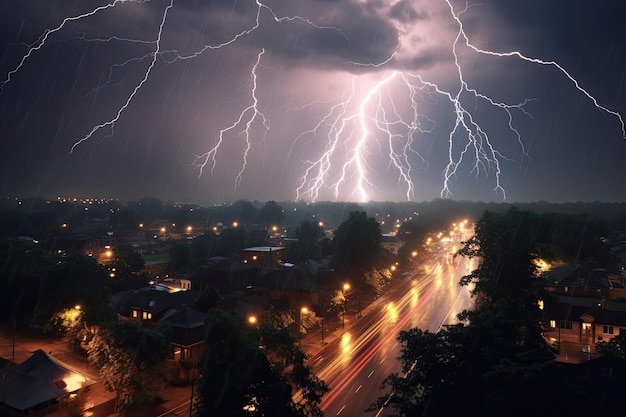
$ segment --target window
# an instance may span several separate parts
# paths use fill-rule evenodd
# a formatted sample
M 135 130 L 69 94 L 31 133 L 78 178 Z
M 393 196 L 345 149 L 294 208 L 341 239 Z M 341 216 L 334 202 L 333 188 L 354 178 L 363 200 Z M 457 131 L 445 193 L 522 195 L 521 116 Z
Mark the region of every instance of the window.
M 152 313 L 150 312 L 145 312 L 144 310 L 143 315 L 143 320 L 151 320 L 152 318 Z
M 605 326 L 607 325 L 603 326 L 603 333 L 606 334 L 614 334 L 614 327 L 612 326 Z
M 138 311 L 134 309 L 132 311 L 132 316 L 133 318 L 137 318 L 138 316 Z
M 559 320 L 559 327 L 563 329 L 572 329 L 572 322 L 570 321 L 561 320 L 560 322 Z
M 554 320 L 550 320 L 549 323 L 550 328 L 556 328 L 556 321 Z

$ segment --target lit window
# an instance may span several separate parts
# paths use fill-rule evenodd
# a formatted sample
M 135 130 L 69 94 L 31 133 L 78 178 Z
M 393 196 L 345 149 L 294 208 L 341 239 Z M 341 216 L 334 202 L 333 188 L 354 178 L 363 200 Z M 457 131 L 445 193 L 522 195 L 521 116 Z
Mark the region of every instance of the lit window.
M 556 328 L 556 321 L 554 320 L 550 320 L 549 323 L 550 328 Z
M 145 312 L 144 310 L 143 315 L 143 320 L 148 320 L 152 319 L 152 313 L 148 312 Z
M 138 316 L 138 311 L 133 309 L 132 312 L 132 316 L 133 318 L 137 318 Z

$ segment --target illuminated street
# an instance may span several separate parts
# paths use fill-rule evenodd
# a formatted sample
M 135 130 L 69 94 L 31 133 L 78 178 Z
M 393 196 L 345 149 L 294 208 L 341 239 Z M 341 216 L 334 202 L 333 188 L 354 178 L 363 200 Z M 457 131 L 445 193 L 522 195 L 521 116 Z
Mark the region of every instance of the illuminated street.
M 366 408 L 383 393 L 379 388 L 384 378 L 390 373 L 400 371 L 400 364 L 396 359 L 400 353 L 400 346 L 396 338 L 400 331 L 415 327 L 437 331 L 441 325 L 456 322 L 456 315 L 464 309 L 471 308 L 472 302 L 468 288 L 458 287 L 459 278 L 476 267 L 473 262 L 463 258 L 454 259 L 447 253 L 440 253 L 433 257 L 433 261 L 425 265 L 415 276 L 396 280 L 389 291 L 364 310 L 362 318 L 351 317 L 344 332 L 338 331 L 339 336 L 330 342 L 320 353 L 313 356 L 310 361 L 317 375 L 329 384 L 331 390 L 324 398 L 322 406 L 327 416 L 343 415 L 348 416 L 363 415 Z M 378 415 L 389 415 L 387 411 Z

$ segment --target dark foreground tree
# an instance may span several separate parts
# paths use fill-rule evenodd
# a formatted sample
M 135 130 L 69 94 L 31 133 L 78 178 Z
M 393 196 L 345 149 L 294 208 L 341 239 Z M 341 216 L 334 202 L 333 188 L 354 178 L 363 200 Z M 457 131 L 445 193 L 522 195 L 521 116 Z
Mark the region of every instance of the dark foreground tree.
M 115 321 L 102 325 L 87 347 L 90 362 L 98 367 L 106 387 L 117 394 L 117 406 L 122 409 L 132 404 L 147 402 L 154 400 L 167 383 L 167 370 L 166 363 L 168 356 L 168 341 L 163 331 L 158 328 L 144 328 L 134 321 Z
M 364 274 L 377 266 L 382 236 L 379 223 L 373 218 L 368 218 L 366 212 L 350 212 L 349 218 L 335 230 L 332 244 L 333 250 L 331 261 L 331 266 L 335 268 L 342 278 L 350 281 L 353 287 L 360 287 L 365 286 Z
M 272 323 L 263 323 L 258 327 L 250 325 L 239 312 L 233 311 L 210 310 L 207 316 L 207 334 L 205 342 L 205 351 L 200 370 L 199 396 L 196 406 L 197 416 L 283 416 L 287 417 L 314 416 L 323 416 L 319 404 L 324 393 L 328 391 L 327 386 L 313 375 L 310 368 L 304 362 L 305 354 L 297 348 L 287 328 L 278 328 Z M 294 389 L 301 390 L 301 401 L 293 401 Z
M 401 333 L 402 351 L 401 361 L 403 374 L 392 374 L 384 381 L 384 386 L 391 394 L 381 397 L 368 411 L 376 411 L 382 406 L 390 407 L 399 416 L 447 416 L 458 410 L 459 403 L 467 416 L 535 415 L 542 409 L 547 393 L 554 390 L 544 382 L 556 366 L 552 355 L 541 335 L 540 311 L 537 304 L 537 282 L 533 260 L 546 240 L 538 218 L 529 213 L 512 209 L 504 214 L 486 213 L 476 225 L 475 234 L 460 251 L 460 255 L 479 258 L 479 267 L 461 280 L 462 285 L 474 284 L 473 293 L 477 300 L 476 310 L 463 312 L 459 317 L 463 323 L 445 327 L 436 333 L 415 329 Z

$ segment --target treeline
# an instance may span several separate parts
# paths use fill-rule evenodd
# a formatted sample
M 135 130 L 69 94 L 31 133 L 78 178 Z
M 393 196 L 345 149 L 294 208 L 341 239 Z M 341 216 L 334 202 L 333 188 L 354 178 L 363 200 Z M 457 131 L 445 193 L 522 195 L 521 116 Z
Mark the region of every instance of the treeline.
M 141 225 L 152 225 L 156 222 L 175 224 L 180 228 L 193 224 L 206 230 L 219 223 L 230 225 L 235 221 L 242 225 L 261 228 L 275 225 L 295 227 L 305 221 L 323 222 L 326 229 L 333 229 L 348 219 L 350 212 L 363 211 L 380 222 L 382 233 L 392 232 L 397 221 L 403 222 L 418 219 L 438 227 L 444 226 L 454 219 L 467 218 L 475 221 L 486 211 L 502 213 L 513 206 L 537 213 L 558 213 L 562 215 L 584 216 L 591 219 L 602 219 L 605 230 L 626 230 L 626 203 L 568 203 L 556 204 L 544 202 L 530 203 L 489 203 L 436 199 L 430 202 L 374 202 L 357 204 L 346 202 L 265 202 L 242 200 L 229 204 L 202 207 L 197 204 L 183 204 L 165 201 L 152 197 L 146 197 L 136 201 L 121 202 L 116 200 L 104 200 L 97 202 L 67 202 L 34 198 L 0 200 L 0 236 L 28 236 L 41 240 L 54 236 L 87 232 L 98 233 L 114 230 L 139 230 Z

